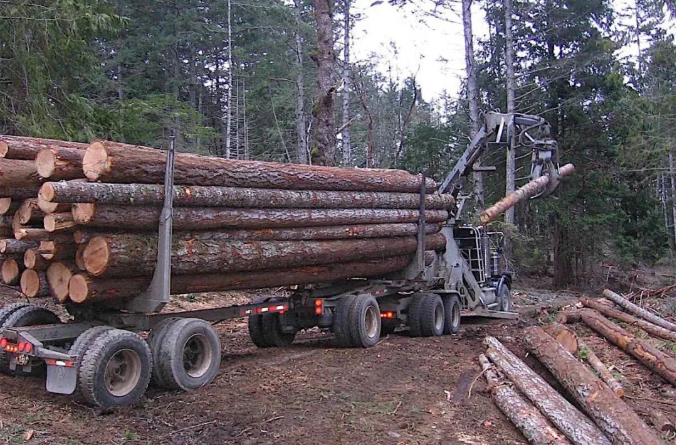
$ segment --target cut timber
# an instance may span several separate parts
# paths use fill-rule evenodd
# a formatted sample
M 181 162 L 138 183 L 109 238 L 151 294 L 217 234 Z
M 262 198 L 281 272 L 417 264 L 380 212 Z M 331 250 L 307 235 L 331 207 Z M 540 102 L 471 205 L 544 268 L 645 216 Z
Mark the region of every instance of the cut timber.
M 34 162 L 31 161 L 6 159 L 0 158 L 0 185 L 4 188 L 20 188 L 24 187 L 33 189 L 39 187 L 41 179 L 37 173 Z M 3 193 L 3 196 L 14 196 Z
M 598 374 L 601 378 L 618 397 L 624 397 L 625 393 L 624 389 L 620 382 L 616 379 L 610 371 L 589 346 L 587 346 L 584 342 L 580 341 L 579 344 L 581 350 L 586 360 Z
M 295 227 L 330 226 L 352 224 L 416 223 L 419 219 L 419 212 L 415 210 L 371 209 L 251 209 L 194 208 L 179 207 L 174 209 L 173 230 L 206 230 L 236 228 L 259 229 Z M 161 209 L 152 207 L 108 206 L 89 204 L 73 204 L 73 220 L 78 224 L 101 228 L 141 230 L 157 230 Z M 448 212 L 439 210 L 425 211 L 425 220 L 429 223 L 444 222 L 448 217 Z
M 49 240 L 53 235 L 53 234 L 43 229 L 24 227 L 20 227 L 14 231 L 14 235 L 17 240 L 33 240 L 38 241 Z
M 525 329 L 524 341 L 528 351 L 534 354 L 539 360 L 556 378 L 585 411 L 615 444 L 638 445 L 657 445 L 662 443 L 651 430 L 632 409 L 589 370 L 539 327 L 534 326 Z
M 172 273 L 177 275 L 248 271 L 268 269 L 279 269 L 281 265 L 286 268 L 348 262 L 364 259 L 371 259 L 408 254 L 415 252 L 417 245 L 416 237 L 398 237 L 396 238 L 380 238 L 299 242 L 289 241 L 234 241 L 220 242 L 190 240 L 176 242 L 172 247 Z M 157 247 L 141 237 L 127 236 L 100 236 L 91 239 L 84 250 L 83 257 L 86 269 L 93 276 L 117 277 L 122 276 L 140 276 L 152 274 L 157 258 Z M 426 236 L 426 249 L 435 250 L 445 247 L 446 241 L 442 233 Z
M 17 210 L 20 205 L 20 201 L 16 199 L 9 197 L 0 198 L 0 216 L 3 215 L 12 214 Z
M 581 319 L 586 325 L 629 354 L 633 356 L 647 367 L 664 378 L 673 385 L 676 386 L 676 360 L 648 344 L 638 339 L 616 324 L 612 322 L 594 310 L 588 309 L 581 310 Z
M 188 154 L 176 154 L 174 184 L 187 185 L 245 187 L 300 190 L 380 191 L 419 193 L 422 178 L 400 170 L 346 169 L 298 164 L 287 164 L 206 157 Z M 142 181 L 153 184 L 163 183 L 166 157 L 167 152 L 106 141 L 96 141 L 89 146 L 83 160 L 83 170 L 87 178 L 92 181 L 130 183 Z M 428 192 L 433 192 L 437 185 L 432 179 L 426 179 Z
M 198 275 L 185 275 L 172 277 L 171 286 L 171 294 L 179 294 L 263 288 L 333 282 L 353 278 L 366 278 L 374 276 L 381 276 L 401 270 L 409 264 L 411 260 L 409 256 L 395 256 L 369 261 L 362 261 L 322 266 L 313 266 L 262 272 L 250 272 L 230 274 L 221 273 Z M 71 301 L 78 303 L 112 300 L 123 300 L 137 295 L 146 290 L 150 282 L 150 277 L 118 279 L 96 279 L 83 274 L 76 274 L 70 281 L 69 290 Z
M 50 296 L 50 290 L 47 281 L 45 272 L 27 269 L 21 274 L 20 284 L 21 290 L 23 294 L 30 298 L 42 297 L 46 297 Z
M 0 196 L 6 197 L 10 197 L 18 202 L 19 202 L 25 199 L 35 197 L 39 189 L 39 185 L 30 186 L 8 187 L 4 186 L 0 179 Z
M 47 148 L 66 148 L 86 150 L 88 144 L 55 140 L 36 138 L 12 136 L 0 136 L 0 158 L 18 159 L 34 161 L 40 150 Z
M 4 239 L 0 241 L 0 253 L 10 255 L 15 254 L 13 255 L 19 254 L 23 255 L 26 250 L 37 247 L 39 243 L 32 241 L 21 241 L 14 239 Z
M 37 201 L 38 207 L 42 210 L 44 214 L 48 215 L 54 213 L 59 213 L 69 211 L 71 210 L 71 204 L 65 203 L 58 203 L 46 201 L 42 195 L 38 192 Z
M 576 354 L 579 346 L 577 336 L 569 329 L 559 323 L 551 323 L 543 328 L 544 330 L 571 354 Z
M 86 247 L 86 245 L 84 244 L 79 244 L 76 251 L 75 258 L 75 264 L 80 271 L 86 271 L 86 268 L 83 254 Z
M 486 354 L 491 360 L 542 413 L 547 418 L 575 445 L 610 445 L 611 443 L 596 425 L 569 402 L 543 379 L 495 338 L 487 336 L 483 343 L 488 347 Z
M 492 206 L 482 212 L 480 216 L 480 221 L 484 225 L 494 220 L 508 209 L 512 208 L 522 201 L 540 193 L 546 188 L 550 181 L 550 177 L 546 175 L 538 178 L 530 182 L 509 194 Z M 574 172 L 574 166 L 571 164 L 566 164 L 559 169 L 559 176 L 568 176 Z
M 16 285 L 19 281 L 21 272 L 23 268 L 21 262 L 13 258 L 5 258 L 3 262 L 2 261 L 1 272 L 2 282 L 7 285 Z
M 36 270 L 46 270 L 50 263 L 49 261 L 44 259 L 38 252 L 38 248 L 32 248 L 27 250 L 24 254 L 24 264 L 26 268 Z
M 75 266 L 62 262 L 53 262 L 48 268 L 46 274 L 48 285 L 52 296 L 61 303 L 65 303 L 68 299 L 68 285 L 71 278 L 76 271 Z
M 657 409 L 653 408 L 648 411 L 651 421 L 655 428 L 660 432 L 669 432 L 671 433 L 676 432 L 676 427 L 672 421 L 661 411 Z
M 72 212 L 67 212 L 63 213 L 55 213 L 49 214 L 44 217 L 44 228 L 49 232 L 55 232 L 67 230 L 74 228 L 76 224 L 73 219 Z
M 13 223 L 13 216 L 0 216 L 0 237 L 4 238 L 6 237 L 10 237 L 14 236 Z
M 220 207 L 243 208 L 379 208 L 406 209 L 418 209 L 420 205 L 420 195 L 415 193 L 359 192 L 299 190 L 282 190 L 227 187 L 174 186 L 174 207 Z M 164 189 L 162 185 L 146 184 L 118 184 L 71 182 L 47 182 L 40 188 L 40 196 L 50 202 L 73 203 L 85 203 L 96 202 L 103 205 L 119 205 L 162 206 L 164 198 Z M 425 208 L 429 210 L 450 210 L 455 204 L 455 199 L 449 194 L 428 194 L 425 199 Z
M 629 314 L 610 307 L 596 300 L 584 299 L 582 302 L 584 306 L 594 309 L 604 315 L 618 320 L 639 328 L 654 336 L 676 342 L 676 332 L 671 331 L 662 327 L 653 324 L 649 322 L 635 317 Z
M 538 409 L 524 400 L 509 386 L 502 382 L 486 357 L 482 354 L 478 357 L 492 396 L 496 404 L 512 423 L 520 430 L 530 443 L 537 445 L 570 444 L 564 435 L 551 425 Z
M 85 150 L 61 147 L 59 148 L 43 148 L 37 155 L 35 159 L 36 169 L 40 177 L 52 180 L 68 180 L 80 178 L 84 177 L 82 166 L 82 162 Z
M 70 258 L 74 258 L 77 248 L 76 244 L 71 240 L 67 242 L 55 240 L 40 241 L 39 249 L 38 251 L 45 260 L 52 261 L 56 261 Z
M 36 197 L 31 199 L 27 199 L 23 201 L 17 212 L 19 219 L 19 224 L 26 225 L 39 222 L 45 217 L 44 212 L 40 209 Z
M 604 289 L 603 295 L 626 310 L 654 324 L 666 329 L 676 332 L 676 325 L 638 306 L 608 289 Z

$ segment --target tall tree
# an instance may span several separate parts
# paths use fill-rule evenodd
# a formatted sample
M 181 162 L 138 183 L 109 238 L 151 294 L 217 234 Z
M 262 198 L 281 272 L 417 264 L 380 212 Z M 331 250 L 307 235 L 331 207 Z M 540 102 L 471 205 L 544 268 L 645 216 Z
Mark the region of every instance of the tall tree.
M 351 165 L 350 114 L 351 73 L 350 63 L 351 27 L 351 0 L 344 0 L 344 45 L 343 68 L 342 79 L 343 83 L 342 100 L 342 144 L 343 164 L 347 166 Z
M 317 97 L 313 112 L 316 121 L 315 132 L 315 146 L 312 151 L 312 164 L 332 166 L 336 163 L 335 149 L 336 141 L 336 133 L 334 103 L 334 96 L 336 88 L 334 74 L 336 58 L 333 43 L 333 0 L 314 0 L 314 12 L 317 40 L 317 50 L 313 57 L 318 69 L 318 86 Z
M 505 58 L 507 87 L 507 113 L 513 116 L 516 111 L 515 100 L 515 83 L 514 60 L 514 44 L 512 30 L 512 15 L 513 13 L 512 0 L 504 0 L 505 18 Z M 505 191 L 507 195 L 515 191 L 516 177 L 516 136 L 513 130 L 509 134 L 509 144 L 507 150 L 505 172 L 506 184 Z M 508 264 L 511 260 L 513 251 L 511 237 L 505 238 L 505 257 Z M 505 223 L 515 225 L 515 208 L 510 208 L 505 213 Z

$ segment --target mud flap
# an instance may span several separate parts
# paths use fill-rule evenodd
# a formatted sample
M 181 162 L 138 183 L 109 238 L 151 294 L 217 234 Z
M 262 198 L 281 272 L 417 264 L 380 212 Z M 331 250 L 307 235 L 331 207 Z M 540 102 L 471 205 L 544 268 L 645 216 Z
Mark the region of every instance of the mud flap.
M 70 395 L 75 392 L 77 381 L 77 368 L 73 366 L 62 366 L 47 364 L 47 373 L 46 388 L 48 392 Z

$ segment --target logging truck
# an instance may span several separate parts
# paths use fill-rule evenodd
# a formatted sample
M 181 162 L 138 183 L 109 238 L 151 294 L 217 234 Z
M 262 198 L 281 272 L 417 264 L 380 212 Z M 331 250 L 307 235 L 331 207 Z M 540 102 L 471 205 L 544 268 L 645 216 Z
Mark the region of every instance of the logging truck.
M 316 327 L 333 333 L 339 347 L 373 347 L 381 337 L 407 326 L 411 336 L 435 336 L 458 333 L 462 316 L 518 317 L 511 310 L 512 273 L 501 268 L 502 233 L 489 231 L 485 224 L 521 199 L 550 195 L 572 168 L 559 168 L 555 143 L 544 120 L 534 116 L 488 113 L 482 128 L 447 177 L 434 193 L 453 195 L 456 205 L 439 234 L 426 234 L 426 180 L 421 180 L 415 255 L 393 257 L 388 272 L 376 277 L 361 278 L 358 268 L 350 272 L 354 278 L 337 280 L 309 286 L 294 286 L 285 297 L 271 296 L 250 304 L 181 312 L 161 312 L 173 294 L 171 271 L 175 157 L 173 147 L 167 151 L 164 179 L 163 202 L 157 239 L 157 258 L 152 279 L 146 290 L 121 304 L 87 305 L 65 304 L 72 320 L 63 324 L 56 314 L 44 308 L 22 302 L 10 304 L 0 310 L 0 371 L 17 376 L 46 372 L 46 390 L 60 394 L 71 394 L 78 390 L 87 402 L 103 407 L 133 404 L 140 399 L 151 381 L 159 387 L 192 391 L 208 384 L 216 377 L 221 361 L 221 343 L 213 324 L 237 317 L 248 317 L 248 329 L 252 342 L 260 348 L 289 346 L 299 331 Z M 473 171 L 491 169 L 477 165 L 477 160 L 485 151 L 506 149 L 512 137 L 533 152 L 531 183 L 506 197 L 498 204 L 482 213 L 480 225 L 463 224 L 462 210 L 467 197 L 460 194 L 459 180 Z M 294 279 L 271 272 L 268 280 L 270 287 L 286 284 Z

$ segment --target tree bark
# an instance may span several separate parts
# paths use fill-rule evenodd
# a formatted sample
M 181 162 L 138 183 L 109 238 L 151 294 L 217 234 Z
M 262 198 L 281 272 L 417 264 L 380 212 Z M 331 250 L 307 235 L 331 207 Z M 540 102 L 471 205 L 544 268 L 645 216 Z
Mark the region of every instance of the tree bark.
M 201 186 L 174 186 L 174 207 L 197 207 L 266 208 L 334 208 L 338 209 L 361 208 L 418 209 L 420 205 L 420 197 L 419 193 L 364 192 L 258 189 L 229 187 Z M 135 205 L 162 206 L 164 201 L 164 189 L 163 185 L 90 183 L 84 182 L 46 182 L 40 190 L 40 196 L 52 203 L 95 203 L 105 205 Z M 449 194 L 427 194 L 425 200 L 425 208 L 429 210 L 448 210 L 453 208 L 456 200 Z
M 576 354 L 579 348 L 579 343 L 576 335 L 569 329 L 559 323 L 551 323 L 546 326 L 543 329 L 563 347 L 571 354 Z
M 344 54 L 342 80 L 343 84 L 342 97 L 342 137 L 341 141 L 342 145 L 343 165 L 350 166 L 352 157 L 351 152 L 350 106 L 350 100 L 351 78 L 350 69 L 351 21 L 351 0 L 344 0 Z
M 32 241 L 21 241 L 14 239 L 4 239 L 0 241 L 0 254 L 13 255 L 23 254 L 28 249 L 37 247 L 39 243 Z
M 55 232 L 59 232 L 67 230 L 72 229 L 77 225 L 73 219 L 72 212 L 68 212 L 64 213 L 54 213 L 44 216 L 44 229 L 51 233 Z
M 39 188 L 39 184 L 26 184 L 23 186 L 14 187 L 12 186 L 5 186 L 3 181 L 0 181 L 0 196 L 5 197 L 9 197 L 14 200 L 21 201 L 25 199 L 35 197 L 37 192 Z
M 8 214 L 12 214 L 19 208 L 20 202 L 10 197 L 6 197 L 4 198 L 0 198 L 0 216 Z
M 24 200 L 23 202 L 17 211 L 19 224 L 26 225 L 37 223 L 41 221 L 44 217 L 44 213 L 38 206 L 37 200 L 36 198 Z
M 296 30 L 294 30 L 296 58 L 296 108 L 295 112 L 297 139 L 297 162 L 300 164 L 307 164 L 309 155 L 308 148 L 308 140 L 306 130 L 305 97 L 304 60 L 303 38 L 301 34 L 301 28 L 303 24 L 301 15 L 302 5 L 302 0 L 294 0 L 294 13 L 296 25 Z
M 86 271 L 86 268 L 83 255 L 86 247 L 86 244 L 78 244 L 75 256 L 75 264 L 77 268 L 81 271 Z
M 263 270 L 284 267 L 297 267 L 313 265 L 324 265 L 354 261 L 361 259 L 371 259 L 408 254 L 415 252 L 417 245 L 416 237 L 401 237 L 397 238 L 380 238 L 345 240 L 295 242 L 291 241 L 229 241 L 221 243 L 193 240 L 175 243 L 172 249 L 172 273 L 178 275 Z M 156 245 L 149 245 L 146 239 L 135 237 L 110 236 L 92 238 L 82 254 L 86 269 L 92 276 L 140 276 L 152 274 L 156 265 Z M 426 249 L 431 250 L 441 249 L 445 244 L 445 236 L 437 234 L 426 237 Z
M 512 28 L 512 19 L 513 9 L 512 0 L 504 0 L 505 16 L 505 57 L 507 88 L 507 112 L 513 117 L 516 111 L 515 94 L 514 46 Z M 516 135 L 513 126 L 511 132 L 510 130 L 506 159 L 506 194 L 507 196 L 516 190 Z M 505 255 L 505 260 L 508 264 L 511 261 L 513 252 L 512 241 L 510 237 L 505 237 L 504 247 Z M 515 225 L 515 208 L 511 207 L 505 211 L 505 223 Z
M 65 262 L 52 262 L 46 272 L 47 280 L 51 295 L 60 303 L 65 303 L 68 299 L 68 284 L 73 275 L 77 272 L 77 268 L 73 265 Z
M 63 260 L 73 258 L 77 249 L 76 244 L 71 240 L 66 241 L 64 240 L 53 240 L 41 241 L 38 251 L 45 260 L 54 261 Z
M 35 159 L 36 170 L 41 178 L 48 178 L 53 181 L 70 180 L 84 177 L 82 166 L 82 162 L 86 151 L 81 149 L 65 148 L 45 148 L 38 153 Z
M 248 229 L 289 228 L 354 224 L 417 223 L 420 212 L 413 210 L 369 209 L 329 209 L 325 210 L 299 209 L 235 209 L 213 208 L 174 208 L 173 230 L 206 230 L 244 228 Z M 77 224 L 103 228 L 119 229 L 123 228 L 137 230 L 155 230 L 158 226 L 161 209 L 150 207 L 129 207 L 101 206 L 90 204 L 74 204 L 73 209 L 73 218 Z M 425 211 L 425 220 L 430 223 L 444 222 L 448 217 L 448 212 L 439 210 Z
M 314 0 L 314 13 L 317 37 L 317 53 L 312 57 L 318 67 L 318 83 L 317 98 L 313 108 L 316 123 L 315 136 L 315 146 L 312 151 L 312 160 L 314 165 L 334 166 L 336 161 L 335 157 L 336 135 L 334 108 L 334 95 L 336 87 L 334 78 L 335 54 L 333 44 L 332 7 L 333 0 Z
M 6 257 L 2 263 L 1 270 L 1 274 L 2 282 L 7 285 L 13 285 L 18 284 L 23 266 L 22 261 L 17 259 L 13 258 Z
M 71 208 L 70 203 L 74 201 L 68 203 L 62 202 L 63 203 L 54 202 L 50 202 L 46 200 L 42 194 L 38 191 L 37 200 L 37 204 L 41 211 L 46 215 L 54 213 L 62 213 L 70 210 Z
M 625 393 L 624 389 L 620 382 L 615 378 L 603 362 L 599 358 L 590 347 L 585 344 L 584 342 L 580 341 L 579 344 L 581 350 L 585 351 L 585 358 L 587 361 L 598 374 L 600 377 L 618 397 L 624 397 Z
M 171 294 L 178 294 L 225 291 L 323 283 L 344 280 L 350 278 L 365 278 L 373 276 L 382 276 L 403 269 L 410 261 L 409 256 L 396 256 L 374 260 L 335 264 L 324 266 L 311 266 L 273 271 L 226 274 L 221 273 L 194 275 L 183 275 L 172 277 Z M 150 277 L 105 280 L 89 277 L 85 274 L 79 274 L 72 277 L 69 288 L 72 301 L 77 303 L 107 300 L 120 300 L 132 297 L 147 289 L 150 282 Z
M 36 170 L 34 162 L 25 160 L 19 160 L 0 158 L 0 183 L 2 187 L 7 189 L 27 187 L 28 188 L 35 188 L 39 187 L 41 180 Z M 3 196 L 14 196 L 3 193 Z
M 626 310 L 656 325 L 676 333 L 676 324 L 670 322 L 638 306 L 608 289 L 604 289 L 603 295 Z
M 501 380 L 486 357 L 481 353 L 479 360 L 491 394 L 496 404 L 507 417 L 522 433 L 530 443 L 537 445 L 544 445 L 557 444 L 561 445 L 570 444 L 564 435 L 551 425 L 538 409 L 521 398 L 519 394 Z
M 661 443 L 655 436 L 650 429 L 630 407 L 583 365 L 554 340 L 538 327 L 530 327 L 525 330 L 524 341 L 528 350 L 535 355 L 566 389 L 569 393 L 615 444 L 640 445 L 657 445 Z
M 592 422 L 554 389 L 543 379 L 512 353 L 501 343 L 493 337 L 486 337 L 484 343 L 488 348 L 486 354 L 498 367 L 535 406 L 575 445 L 610 445 L 611 443 L 596 425 Z
M 47 148 L 64 148 L 85 150 L 89 144 L 36 138 L 11 136 L 0 136 L 0 158 L 34 161 L 40 150 Z
M 14 235 L 13 220 L 13 216 L 0 216 L 0 238 L 13 237 Z
M 20 285 L 22 293 L 29 298 L 41 298 L 50 296 L 50 291 L 45 272 L 27 269 L 21 274 Z
M 662 433 L 667 432 L 671 433 L 676 432 L 676 427 L 674 424 L 663 412 L 654 408 L 647 411 L 649 415 L 652 423 L 657 430 Z
M 480 216 L 481 223 L 485 225 L 494 220 L 507 209 L 512 208 L 522 201 L 534 196 L 542 191 L 550 183 L 550 177 L 546 175 L 531 181 L 511 194 L 506 196 L 495 204 L 482 212 Z M 559 169 L 560 176 L 568 176 L 574 172 L 574 166 L 571 164 L 566 164 Z
M 420 188 L 420 177 L 401 170 L 363 169 L 341 169 L 328 167 L 216 158 L 182 153 L 176 155 L 175 184 L 184 185 L 224 186 L 302 190 L 377 191 L 418 193 Z M 137 182 L 163 184 L 166 154 L 159 150 L 104 141 L 97 141 L 87 149 L 83 162 L 83 169 L 87 178 L 92 181 L 131 183 Z M 436 189 L 436 183 L 429 178 L 426 183 L 429 193 Z
M 610 317 L 639 328 L 652 335 L 657 337 L 676 342 L 676 333 L 669 330 L 633 316 L 605 305 L 595 300 L 586 299 L 581 301 L 584 306 L 595 310 L 606 316 Z
M 36 270 L 45 270 L 49 267 L 50 262 L 42 257 L 38 252 L 38 248 L 32 248 L 25 251 L 24 256 L 24 264 L 26 268 Z

